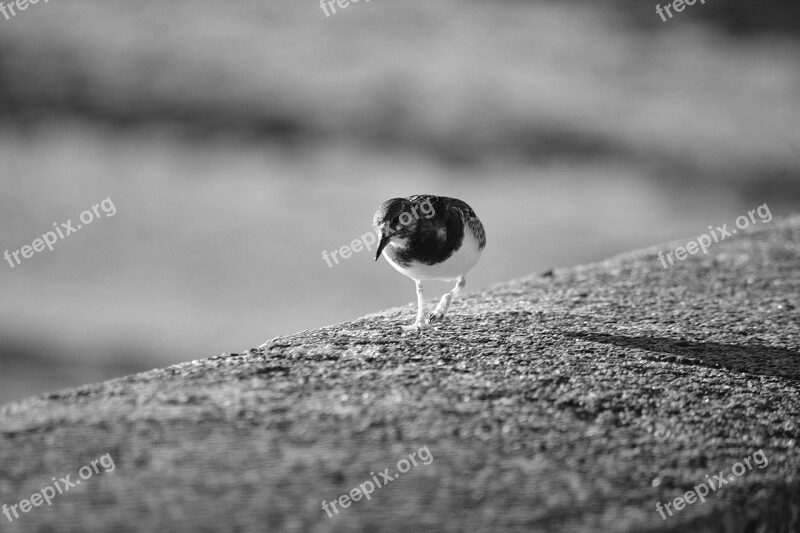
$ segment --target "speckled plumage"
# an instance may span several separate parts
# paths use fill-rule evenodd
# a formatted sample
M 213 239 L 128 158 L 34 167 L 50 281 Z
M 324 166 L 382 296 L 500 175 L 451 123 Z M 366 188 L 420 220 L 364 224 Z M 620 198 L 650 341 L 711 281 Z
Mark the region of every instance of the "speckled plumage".
M 430 318 L 441 320 L 449 307 L 451 300 L 465 284 L 465 275 L 475 266 L 486 244 L 486 235 L 482 223 L 470 206 L 459 199 L 430 195 L 415 195 L 404 198 L 396 198 L 388 200 L 380 205 L 373 218 L 373 225 L 380 230 L 381 239 L 376 255 L 376 260 L 383 254 L 389 263 L 398 271 L 415 280 L 418 294 L 418 319 L 412 328 L 423 329 L 429 326 L 429 322 L 423 319 L 422 280 L 458 280 L 456 287 L 444 296 Z

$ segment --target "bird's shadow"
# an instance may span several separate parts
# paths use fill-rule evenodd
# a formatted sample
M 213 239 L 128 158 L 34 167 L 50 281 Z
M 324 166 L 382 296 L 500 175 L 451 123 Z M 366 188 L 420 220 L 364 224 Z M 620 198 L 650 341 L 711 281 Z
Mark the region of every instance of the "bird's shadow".
M 656 361 L 705 366 L 712 368 L 723 368 L 748 374 L 780 377 L 785 379 L 800 380 L 800 352 L 787 349 L 755 344 L 728 344 L 708 342 L 696 342 L 660 337 L 638 337 L 597 333 L 569 332 L 567 336 L 605 344 L 611 344 L 625 348 L 634 348 L 648 352 L 644 358 Z

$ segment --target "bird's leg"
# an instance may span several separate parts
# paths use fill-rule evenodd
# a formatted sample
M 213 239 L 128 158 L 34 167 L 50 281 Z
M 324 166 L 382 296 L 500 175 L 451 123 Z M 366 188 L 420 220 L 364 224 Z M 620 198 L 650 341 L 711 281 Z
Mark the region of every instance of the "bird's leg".
M 425 318 L 424 313 L 424 307 L 423 286 L 421 281 L 415 280 L 416 286 L 416 291 L 418 304 L 418 308 L 416 320 L 414 324 L 406 326 L 402 326 L 403 329 L 409 331 L 426 329 L 431 327 L 429 323 Z
M 465 285 L 465 279 L 463 276 L 458 278 L 456 285 L 450 292 L 444 294 L 434 311 L 430 316 L 430 321 L 440 320 L 444 317 L 449 308 L 454 297 L 458 295 Z

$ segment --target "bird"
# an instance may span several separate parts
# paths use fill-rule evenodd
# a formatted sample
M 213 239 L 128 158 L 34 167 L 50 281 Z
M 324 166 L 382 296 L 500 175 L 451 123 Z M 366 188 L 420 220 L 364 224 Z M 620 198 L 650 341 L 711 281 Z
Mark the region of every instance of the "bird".
M 422 194 L 401 198 L 392 198 L 382 203 L 374 214 L 373 223 L 379 238 L 375 261 L 383 254 L 388 263 L 398 271 L 415 281 L 417 300 L 417 313 L 415 323 L 401 327 L 407 331 L 420 331 L 432 327 L 431 322 L 443 320 L 453 300 L 466 285 L 466 276 L 478 262 L 486 245 L 486 235 L 483 224 L 470 206 L 464 201 L 449 197 Z M 434 311 L 426 318 L 424 311 L 423 283 L 430 280 L 445 281 L 456 281 L 455 287 L 443 295 Z

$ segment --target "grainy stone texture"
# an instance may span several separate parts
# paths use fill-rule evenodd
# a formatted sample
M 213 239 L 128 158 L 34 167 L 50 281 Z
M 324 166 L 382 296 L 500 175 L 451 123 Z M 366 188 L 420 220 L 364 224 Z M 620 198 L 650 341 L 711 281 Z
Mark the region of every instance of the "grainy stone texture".
M 531 276 L 468 295 L 453 306 L 449 320 L 422 335 L 401 332 L 397 325 L 413 321 L 413 304 L 326 328 L 279 338 L 247 353 L 227 354 L 10 404 L 0 410 L 0 504 L 11 505 L 63 477 L 107 452 L 113 456 L 116 470 L 98 474 L 12 523 L 0 514 L 1 531 L 800 531 L 800 454 L 797 447 L 800 410 L 800 216 L 731 238 L 664 271 L 654 254 L 687 241 L 616 257 L 601 263 Z M 670 501 L 723 470 L 728 477 L 734 464 L 761 450 L 768 461 L 663 521 L 655 504 Z M 427 445 L 434 461 L 418 465 L 331 518 L 320 507 L 387 469 L 394 474 L 398 461 Z

